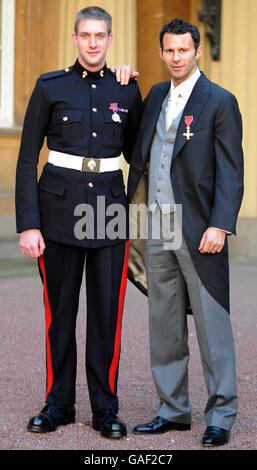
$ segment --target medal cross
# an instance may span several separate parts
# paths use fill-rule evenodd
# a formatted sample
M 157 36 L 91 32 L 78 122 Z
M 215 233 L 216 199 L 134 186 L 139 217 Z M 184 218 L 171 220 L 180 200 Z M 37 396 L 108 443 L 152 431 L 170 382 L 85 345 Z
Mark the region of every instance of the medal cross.
M 190 132 L 190 126 L 185 127 L 187 128 L 187 132 L 182 134 L 184 135 L 182 136 L 186 137 L 186 140 L 190 140 L 191 137 L 195 135 L 194 134 Z

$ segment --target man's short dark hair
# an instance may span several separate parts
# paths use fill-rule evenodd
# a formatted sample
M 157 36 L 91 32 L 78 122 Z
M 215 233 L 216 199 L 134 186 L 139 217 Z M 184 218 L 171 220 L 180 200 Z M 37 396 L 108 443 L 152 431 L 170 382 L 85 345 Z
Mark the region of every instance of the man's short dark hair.
M 112 31 L 112 18 L 110 14 L 105 10 L 101 8 L 96 6 L 91 6 L 93 7 L 87 7 L 83 9 L 78 12 L 75 18 L 75 21 L 74 30 L 77 35 L 77 28 L 80 21 L 86 19 L 90 19 L 103 20 L 107 23 L 108 33 L 109 35 Z
M 163 49 L 163 37 L 165 33 L 180 34 L 190 33 L 194 42 L 196 52 L 200 45 L 200 34 L 197 28 L 193 24 L 187 23 L 184 19 L 180 18 L 175 18 L 167 24 L 164 25 L 161 31 L 160 36 L 160 43 L 162 51 Z

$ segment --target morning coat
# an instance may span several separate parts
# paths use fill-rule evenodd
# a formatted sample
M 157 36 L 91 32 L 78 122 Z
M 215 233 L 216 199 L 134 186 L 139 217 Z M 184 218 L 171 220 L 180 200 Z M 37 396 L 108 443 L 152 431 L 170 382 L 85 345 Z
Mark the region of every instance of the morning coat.
M 229 312 L 229 284 L 228 241 L 226 236 L 225 244 L 221 252 L 214 254 L 201 254 L 198 249 L 204 231 L 209 227 L 215 227 L 236 234 L 236 223 L 243 196 L 243 162 L 242 139 L 242 120 L 237 101 L 233 94 L 210 81 L 202 73 L 194 87 L 182 115 L 178 129 L 172 157 L 170 176 L 176 204 L 182 204 L 182 230 L 196 270 L 203 284 L 213 298 Z M 128 197 L 130 202 L 138 203 L 147 202 L 147 169 L 153 137 L 163 101 L 170 88 L 170 82 L 161 82 L 152 87 L 144 102 L 144 108 L 136 144 L 132 155 L 128 183 Z M 130 251 L 129 277 L 143 292 L 147 293 L 146 279 L 143 260 L 143 248 L 144 244 L 142 240 L 130 240 Z M 185 116 L 194 116 L 190 131 L 194 134 L 188 141 L 183 135 L 186 131 Z

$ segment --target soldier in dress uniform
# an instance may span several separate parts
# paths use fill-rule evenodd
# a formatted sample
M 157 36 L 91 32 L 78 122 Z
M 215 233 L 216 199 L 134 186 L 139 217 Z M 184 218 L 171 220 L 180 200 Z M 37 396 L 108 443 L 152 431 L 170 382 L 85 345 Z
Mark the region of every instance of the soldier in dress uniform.
M 106 53 L 112 41 L 111 25 L 112 19 L 106 11 L 96 6 L 82 9 L 76 16 L 73 40 L 78 50 L 78 58 L 74 65 L 66 69 L 41 75 L 37 81 L 26 112 L 16 174 L 16 208 L 17 230 L 20 234 L 20 246 L 23 253 L 32 258 L 38 258 L 39 269 L 43 284 L 46 321 L 46 362 L 47 366 L 45 406 L 38 415 L 30 419 L 27 430 L 34 432 L 52 432 L 61 424 L 68 424 L 75 421 L 76 344 L 75 330 L 81 284 L 86 257 L 87 315 L 86 372 L 93 417 L 93 428 L 106 437 L 126 437 L 126 425 L 117 417 L 118 409 L 117 386 L 123 306 L 126 287 L 128 256 L 128 233 L 126 229 L 106 237 L 107 224 L 111 221 L 111 204 L 123 209 L 122 214 L 127 214 L 127 200 L 120 163 L 121 152 L 129 163 L 141 114 L 142 103 L 140 91 L 136 80 L 131 80 L 125 87 L 116 81 L 116 76 L 106 65 Z M 49 156 L 38 183 L 37 178 L 37 165 L 45 136 L 49 150 Z M 83 227 L 81 218 L 90 205 L 92 216 Z M 127 221 L 126 216 L 122 219 L 125 226 Z

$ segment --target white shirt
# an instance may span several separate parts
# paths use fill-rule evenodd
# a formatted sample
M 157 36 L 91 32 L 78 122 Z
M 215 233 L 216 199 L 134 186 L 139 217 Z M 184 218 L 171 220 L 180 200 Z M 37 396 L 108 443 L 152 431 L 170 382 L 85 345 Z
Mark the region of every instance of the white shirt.
M 170 93 L 171 95 L 173 90 L 175 90 L 178 95 L 177 103 L 176 103 L 173 115 L 175 119 L 176 117 L 184 108 L 185 107 L 188 100 L 197 81 L 201 75 L 201 74 L 198 67 L 197 66 L 196 70 L 191 76 L 176 87 L 174 85 L 173 80 L 171 80 L 171 84 Z

